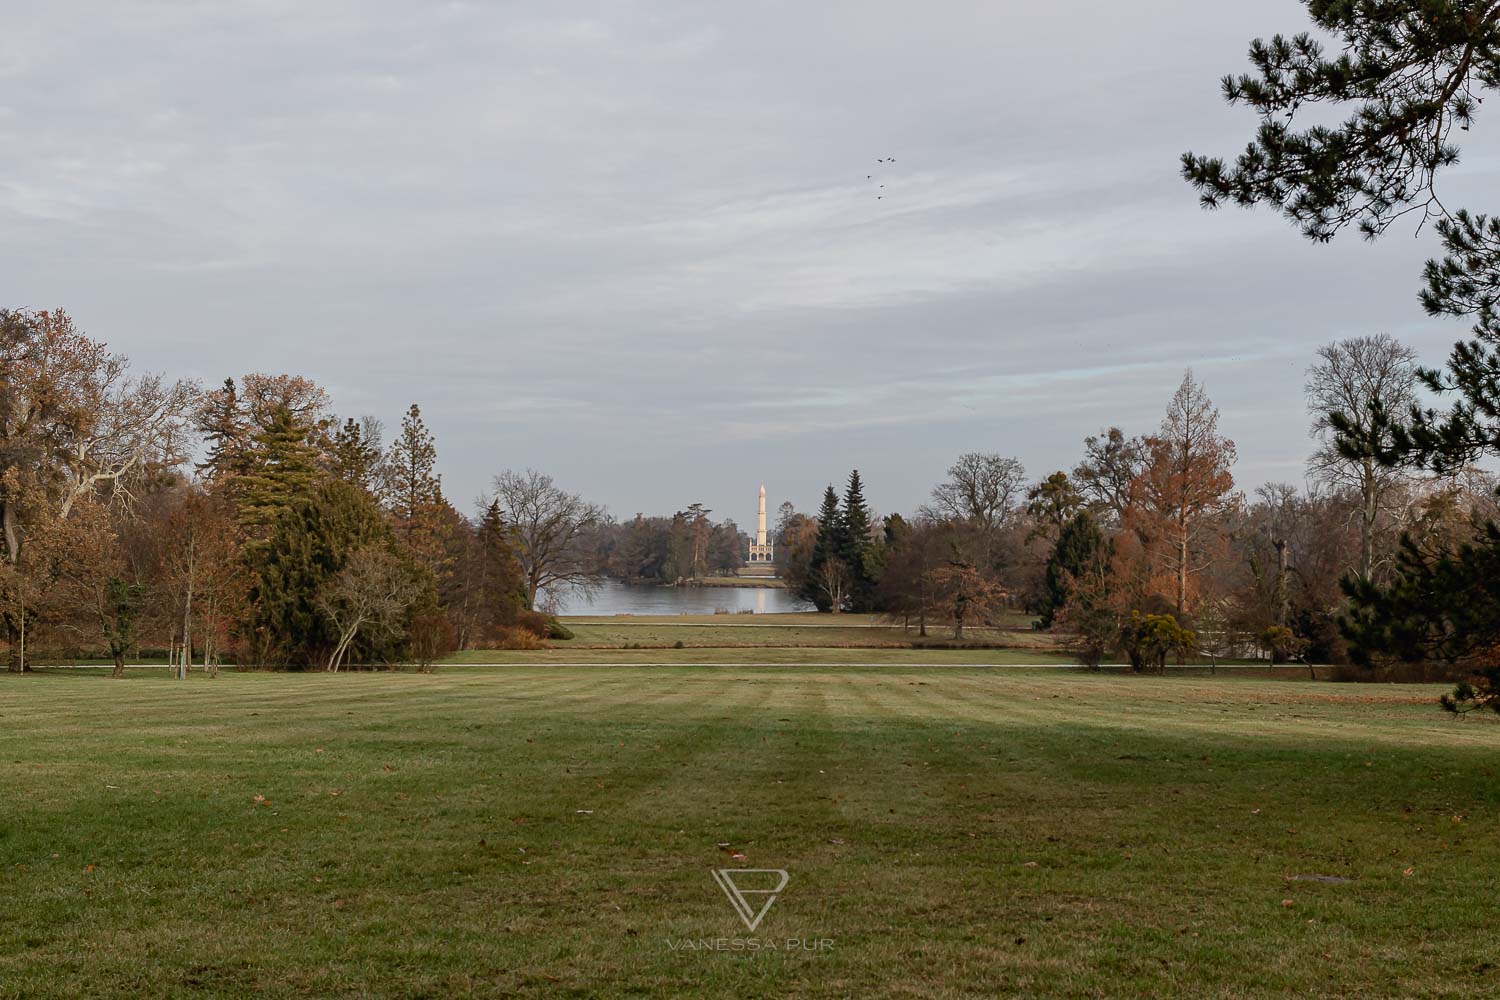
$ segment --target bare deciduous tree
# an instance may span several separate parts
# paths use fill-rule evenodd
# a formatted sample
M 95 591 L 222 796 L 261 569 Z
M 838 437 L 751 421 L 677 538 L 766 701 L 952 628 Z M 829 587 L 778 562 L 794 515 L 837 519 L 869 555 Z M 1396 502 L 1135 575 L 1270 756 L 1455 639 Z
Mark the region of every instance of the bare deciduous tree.
M 841 612 L 847 599 L 851 584 L 851 574 L 843 561 L 835 557 L 830 557 L 822 562 L 815 571 L 815 584 L 826 595 L 831 606 L 832 613 L 837 614 Z
M 225 611 L 234 606 L 243 582 L 244 563 L 239 554 L 242 541 L 232 507 L 221 498 L 188 485 L 169 498 L 155 525 L 159 550 L 158 569 L 164 602 L 170 605 L 180 631 L 180 645 L 173 658 L 174 675 L 186 680 L 195 647 L 201 654 L 204 671 L 216 674 L 216 643 L 224 623 Z
M 551 476 L 528 469 L 520 473 L 508 470 L 495 477 L 493 486 L 508 523 L 515 531 L 516 555 L 521 567 L 528 602 L 534 607 L 539 592 L 545 590 L 554 595 L 561 589 L 584 594 L 593 588 L 596 568 L 592 563 L 586 542 L 591 530 L 606 520 L 604 507 L 584 501 L 580 495 L 566 492 L 556 485 Z
M 157 375 L 131 377 L 126 359 L 80 332 L 65 312 L 0 311 L 0 526 L 5 540 L 3 558 L 10 567 L 20 565 L 29 521 L 47 517 L 67 518 L 78 503 L 99 497 L 128 505 L 133 501 L 132 486 L 179 464 L 186 456 L 191 413 L 197 401 L 197 387 L 188 381 L 169 382 Z M 12 647 L 11 670 L 24 669 L 16 654 L 19 624 L 15 613 L 6 612 L 6 628 Z
M 933 489 L 930 504 L 924 511 L 935 520 L 951 520 L 967 522 L 987 532 L 999 527 L 1008 520 L 1025 488 L 1025 469 L 1018 460 L 993 454 L 964 453 L 948 470 L 948 479 Z
M 315 604 L 328 618 L 338 633 L 338 640 L 325 669 L 337 672 L 345 655 L 361 631 L 381 633 L 394 637 L 402 634 L 407 612 L 422 594 L 422 583 L 412 569 L 384 547 L 372 545 L 360 548 L 351 554 L 343 569 L 328 581 L 315 599 Z
M 953 637 L 961 640 L 965 625 L 986 621 L 988 617 L 1003 607 L 1008 597 L 1006 590 L 972 563 L 955 558 L 932 573 L 939 604 L 946 608 L 954 630 Z
M 1351 492 L 1359 501 L 1352 515 L 1358 518 L 1360 531 L 1360 578 L 1369 579 L 1376 567 L 1375 540 L 1376 526 L 1392 488 L 1403 480 L 1403 470 L 1383 465 L 1372 457 L 1349 458 L 1340 452 L 1331 420 L 1333 413 L 1341 414 L 1356 440 L 1376 446 L 1389 446 L 1389 441 L 1370 440 L 1385 433 L 1384 424 L 1373 416 L 1378 411 L 1394 416 L 1406 412 L 1416 399 L 1417 380 L 1416 353 L 1386 334 L 1346 339 L 1318 348 L 1319 361 L 1308 369 L 1305 390 L 1308 408 L 1314 419 L 1310 434 L 1319 442 L 1308 463 L 1308 474 L 1317 481 Z
M 150 593 L 148 574 L 150 560 L 144 547 L 123 536 L 108 506 L 87 497 L 76 505 L 74 517 L 54 519 L 36 540 L 49 550 L 56 573 L 45 599 L 48 609 L 62 627 L 88 639 L 102 640 L 114 663 L 113 678 L 123 677 L 126 654 L 132 646 L 138 624 L 146 612 Z
M 1140 438 L 1126 438 L 1120 428 L 1112 427 L 1097 436 L 1085 438 L 1085 458 L 1072 472 L 1072 481 L 1079 492 L 1099 514 L 1109 513 L 1109 520 L 1116 524 L 1128 505 L 1130 485 L 1144 468 L 1148 457 L 1145 442 Z

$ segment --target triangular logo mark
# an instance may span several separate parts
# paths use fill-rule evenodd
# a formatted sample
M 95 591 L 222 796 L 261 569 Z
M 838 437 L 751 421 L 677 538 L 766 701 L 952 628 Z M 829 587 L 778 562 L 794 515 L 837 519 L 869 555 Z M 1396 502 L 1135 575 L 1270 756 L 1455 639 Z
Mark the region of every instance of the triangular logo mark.
M 719 869 L 713 871 L 714 880 L 719 884 L 749 931 L 754 932 L 789 881 L 789 874 L 783 869 Z

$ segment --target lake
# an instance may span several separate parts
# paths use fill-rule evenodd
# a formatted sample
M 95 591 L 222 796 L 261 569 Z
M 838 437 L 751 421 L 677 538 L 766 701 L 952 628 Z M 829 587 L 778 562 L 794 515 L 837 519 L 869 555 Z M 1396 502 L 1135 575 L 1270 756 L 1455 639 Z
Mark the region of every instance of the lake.
M 626 584 L 606 579 L 590 599 L 571 594 L 563 595 L 559 613 L 567 615 L 614 615 L 618 614 L 651 615 L 713 614 L 719 608 L 733 612 L 779 613 L 813 610 L 812 604 L 799 599 L 786 589 L 758 587 L 670 587 Z

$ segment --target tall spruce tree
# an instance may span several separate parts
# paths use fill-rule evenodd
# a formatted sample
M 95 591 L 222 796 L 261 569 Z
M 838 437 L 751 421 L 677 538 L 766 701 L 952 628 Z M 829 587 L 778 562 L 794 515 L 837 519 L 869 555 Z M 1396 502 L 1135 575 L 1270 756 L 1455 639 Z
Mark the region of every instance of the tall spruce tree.
M 1386 463 L 1417 462 L 1444 473 L 1500 448 L 1500 218 L 1449 210 L 1438 195 L 1436 181 L 1460 157 L 1455 136 L 1469 130 L 1485 91 L 1500 90 L 1500 2 L 1482 0 L 1305 0 L 1313 24 L 1339 41 L 1333 57 L 1309 33 L 1253 41 L 1248 56 L 1255 72 L 1223 79 L 1225 99 L 1254 109 L 1260 120 L 1252 141 L 1231 165 L 1216 157 L 1183 154 L 1183 173 L 1210 209 L 1226 203 L 1275 206 L 1309 238 L 1323 243 L 1351 225 L 1372 241 L 1404 216 L 1433 221 L 1446 255 L 1425 265 L 1420 301 L 1427 313 L 1472 318 L 1473 338 L 1454 345 L 1445 371 L 1423 370 L 1419 376 L 1431 391 L 1455 400 L 1446 412 L 1413 404 L 1405 414 L 1387 414 L 1377 403 L 1363 422 L 1332 413 L 1329 422 L 1341 435 L 1340 448 L 1349 458 L 1375 457 Z M 1407 642 L 1403 636 L 1453 634 L 1443 646 L 1478 673 L 1478 685 L 1465 685 L 1448 704 L 1500 703 L 1500 621 L 1470 615 L 1470 606 L 1500 607 L 1500 575 L 1469 572 L 1495 562 L 1500 534 L 1487 528 L 1469 547 L 1436 556 L 1405 549 L 1395 583 L 1385 591 L 1354 579 L 1345 583 L 1356 609 L 1344 626 L 1356 658 L 1367 660 L 1388 650 L 1408 660 L 1433 655 L 1430 642 Z M 1328 124 L 1328 109 L 1343 106 L 1351 112 L 1341 123 Z M 1319 120 L 1304 127 L 1297 118 L 1304 108 Z M 1463 579 L 1479 590 L 1452 585 Z
M 250 422 L 241 405 L 236 384 L 233 378 L 226 378 L 221 388 L 206 394 L 202 405 L 198 412 L 196 424 L 205 441 L 205 459 L 195 465 L 196 470 L 211 480 L 220 482 L 245 471 L 245 454 L 250 442 Z
M 843 501 L 843 519 L 841 535 L 838 540 L 840 557 L 848 569 L 850 577 L 849 596 L 850 610 L 858 612 L 868 612 L 874 607 L 876 577 L 871 536 L 871 514 L 863 493 L 863 485 L 857 469 L 851 471 Z
M 385 462 L 386 478 L 385 501 L 392 515 L 397 536 L 419 560 L 436 570 L 441 555 L 440 532 L 437 515 L 443 501 L 440 478 L 435 472 L 436 450 L 434 439 L 424 422 L 418 405 L 413 403 L 403 418 L 400 430 L 390 446 Z
M 515 623 L 518 614 L 526 605 L 526 590 L 516 555 L 513 536 L 497 500 L 491 500 L 482 514 L 477 529 L 480 569 L 478 589 L 482 629 L 490 636 Z
M 809 563 L 807 575 L 803 583 L 799 596 L 815 605 L 819 611 L 825 612 L 843 609 L 835 608 L 826 589 L 820 585 L 820 578 L 830 562 L 840 562 L 843 549 L 843 540 L 846 534 L 843 513 L 840 508 L 838 496 L 831 484 L 826 488 L 818 516 L 818 531 Z
M 349 417 L 334 435 L 330 456 L 333 472 L 337 478 L 373 495 L 379 490 L 378 475 L 381 469 L 382 454 L 378 431 L 379 425 L 368 418 L 361 422 Z
M 308 441 L 309 427 L 285 407 L 278 407 L 271 415 L 266 426 L 255 434 L 245 453 L 237 498 L 241 524 L 253 539 L 263 538 L 282 513 L 307 496 L 319 478 L 315 451 Z

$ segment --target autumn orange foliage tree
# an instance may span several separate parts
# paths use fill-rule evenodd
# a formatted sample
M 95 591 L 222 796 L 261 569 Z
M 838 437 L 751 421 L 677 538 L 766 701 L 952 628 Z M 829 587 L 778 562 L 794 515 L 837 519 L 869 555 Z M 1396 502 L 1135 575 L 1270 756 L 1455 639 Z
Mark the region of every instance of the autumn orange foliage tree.
M 1226 554 L 1226 518 L 1238 505 L 1231 468 L 1236 456 L 1234 443 L 1218 433 L 1219 413 L 1189 371 L 1174 395 L 1158 433 L 1146 439 L 1147 463 L 1129 487 L 1129 502 L 1122 519 L 1133 544 L 1121 545 L 1119 554 L 1146 592 L 1161 595 L 1182 615 L 1190 614 L 1200 601 L 1202 575 Z

